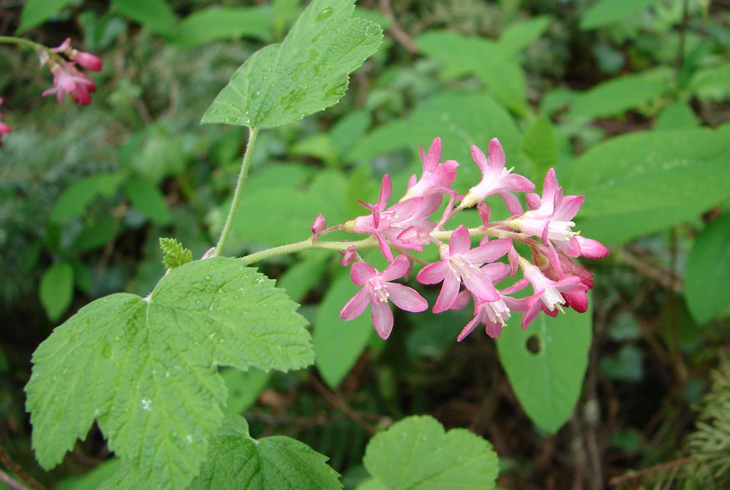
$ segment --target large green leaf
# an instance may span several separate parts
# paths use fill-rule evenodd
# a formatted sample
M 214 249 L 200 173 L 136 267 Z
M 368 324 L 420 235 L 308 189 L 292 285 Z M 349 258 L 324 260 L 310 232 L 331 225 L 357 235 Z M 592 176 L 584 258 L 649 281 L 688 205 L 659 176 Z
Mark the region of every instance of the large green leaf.
M 574 100 L 570 114 L 574 117 L 595 118 L 620 114 L 627 110 L 632 109 L 656 99 L 671 89 L 670 78 L 672 74 L 671 70 L 662 68 L 635 75 L 627 75 L 604 82 L 577 96 Z
M 254 38 L 267 42 L 273 38 L 272 28 L 273 18 L 271 7 L 257 7 L 213 7 L 196 11 L 181 21 L 175 33 L 174 42 L 183 47 L 189 48 L 210 42 L 222 40 L 235 40 L 245 36 Z
M 244 370 L 249 368 L 286 370 L 302 368 L 312 363 L 313 355 L 305 320 L 295 312 L 297 306 L 267 278 L 233 258 L 217 258 L 185 264 L 170 271 L 146 299 L 130 294 L 115 294 L 91 303 L 56 330 L 34 353 L 32 377 L 26 388 L 33 427 L 33 445 L 38 460 L 46 470 L 56 466 L 79 438 L 85 436 L 95 419 L 108 441 L 109 448 L 122 458 L 146 484 L 146 488 L 184 489 L 198 472 L 199 465 L 205 458 L 209 441 L 219 429 L 223 416 L 221 406 L 226 400 L 226 390 L 217 366 L 228 365 Z
M 70 305 L 73 296 L 74 284 L 74 273 L 72 265 L 67 262 L 58 262 L 45 271 L 42 277 L 39 290 L 41 302 L 46 312 L 49 319 L 54 322 L 60 318 Z
M 582 19 L 580 24 L 582 29 L 586 30 L 614 23 L 637 13 L 646 8 L 662 1 L 663 0 L 601 0 L 592 6 Z
M 617 137 L 600 144 L 588 151 L 574 162 L 571 172 L 565 178 L 558 177 L 568 193 L 585 195 L 585 202 L 579 214 L 581 231 L 587 236 L 611 243 L 620 243 L 640 235 L 657 231 L 692 218 L 713 206 L 727 197 L 727 190 L 730 186 L 730 168 L 727 164 L 727 155 L 730 150 L 730 124 L 716 131 L 705 129 L 692 129 L 636 133 Z
M 328 458 L 318 453 L 303 443 L 289 437 L 279 436 L 268 437 L 257 440 L 250 437 L 248 425 L 245 419 L 239 416 L 228 416 L 225 421 L 221 431 L 212 442 L 207 462 L 203 465 L 200 475 L 191 486 L 191 490 L 264 490 L 268 489 L 287 490 L 319 489 L 324 490 L 338 490 L 342 488 L 338 473 L 326 464 Z
M 730 310 L 730 263 L 730 214 L 726 214 L 719 219 L 709 224 L 697 238 L 688 259 L 686 269 L 685 294 L 689 308 L 694 318 L 700 323 L 705 323 L 713 318 Z
M 527 111 L 526 93 L 527 87 L 525 74 L 516 59 L 512 50 L 488 40 L 474 37 L 466 37 L 452 31 L 434 31 L 419 36 L 416 41 L 418 48 L 423 54 L 436 59 L 445 65 L 445 76 L 452 78 L 467 74 L 475 74 L 496 98 L 506 106 L 520 113 Z
M 579 398 L 583 380 L 588 364 L 588 356 L 592 335 L 592 310 L 582 314 L 572 311 L 554 318 L 541 314 L 525 331 L 515 323 L 508 325 L 497 340 L 498 354 L 513 389 L 526 413 L 538 427 L 552 433 L 556 432 L 569 418 Z M 533 335 L 537 338 L 539 349 L 537 353 L 532 353 L 528 348 L 527 342 Z
M 166 0 L 114 0 L 114 5 L 115 9 L 127 17 L 144 25 L 153 31 L 162 34 L 166 34 L 170 33 L 174 30 L 177 19 L 174 12 L 169 4 Z
M 409 149 L 416 155 L 419 145 L 428 146 L 434 138 L 440 136 L 443 143 L 443 159 L 454 159 L 460 162 L 457 178 L 457 188 L 463 193 L 478 182 L 481 176 L 477 166 L 473 163 L 470 152 L 471 145 L 477 145 L 485 151 L 491 138 L 498 137 L 505 150 L 509 165 L 516 165 L 519 173 L 523 173 L 523 165 L 528 162 L 519 158 L 521 136 L 513 120 L 506 110 L 490 96 L 484 93 L 464 93 L 448 92 L 420 104 L 407 119 L 396 120 L 379 126 L 360 142 L 349 156 L 354 159 L 362 159 L 373 158 L 394 150 Z
M 56 222 L 61 222 L 70 218 L 81 216 L 96 197 L 100 195 L 108 198 L 112 196 L 116 191 L 125 178 L 125 174 L 121 173 L 108 173 L 104 174 L 98 174 L 86 177 L 73 184 L 64 191 L 54 205 L 51 215 L 51 219 Z
M 529 45 L 543 34 L 553 20 L 550 16 L 538 16 L 523 22 L 519 22 L 508 26 L 499 37 L 498 43 L 500 47 L 505 49 L 514 55 Z
M 535 122 L 525 133 L 522 143 L 522 150 L 533 163 L 533 175 L 541 176 L 545 174 L 550 168 L 555 167 L 558 162 L 558 150 L 556 133 L 548 115 L 541 115 Z
M 270 45 L 251 56 L 234 74 L 229 84 L 222 90 L 204 116 L 202 122 L 240 125 L 263 129 L 291 124 L 309 115 L 336 104 L 345 93 L 349 83 L 349 75 L 376 51 L 382 40 L 382 29 L 377 24 L 352 16 L 355 0 L 314 0 L 304 11 L 281 44 Z
M 64 8 L 73 2 L 73 0 L 28 0 L 25 4 L 21 13 L 20 24 L 16 34 L 21 34 L 32 28 L 42 24 L 54 16 Z
M 382 487 L 373 484 L 367 488 L 386 488 L 394 490 L 442 490 L 493 489 L 498 472 L 498 463 L 497 456 L 489 442 L 465 429 L 453 429 L 447 432 L 437 420 L 429 416 L 412 416 L 396 423 L 387 430 L 379 433 L 372 438 L 367 447 L 364 463 L 370 474 L 381 483 Z
M 157 225 L 166 225 L 171 221 L 172 217 L 164 196 L 157 186 L 146 180 L 135 177 L 126 181 L 125 188 L 125 192 L 133 207 L 144 215 Z

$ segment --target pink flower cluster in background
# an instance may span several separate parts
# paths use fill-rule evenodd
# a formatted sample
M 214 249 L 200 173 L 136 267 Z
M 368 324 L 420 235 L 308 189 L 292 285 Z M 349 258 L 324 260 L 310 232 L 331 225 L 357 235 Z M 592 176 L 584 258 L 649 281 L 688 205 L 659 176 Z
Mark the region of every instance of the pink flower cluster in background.
M 103 64 L 99 58 L 89 53 L 79 51 L 71 47 L 70 39 L 66 39 L 60 46 L 51 50 L 51 52 L 65 56 L 68 60 L 60 61 L 50 57 L 45 51 L 41 55 L 41 65 L 48 63 L 54 76 L 54 87 L 43 92 L 43 96 L 55 94 L 59 103 L 63 102 L 65 95 L 68 94 L 73 101 L 82 105 L 89 105 L 91 101 L 91 94 L 97 90 L 95 83 L 85 74 L 78 69 L 77 65 L 89 71 L 101 71 Z
M 354 246 L 349 247 L 342 262 L 343 267 L 352 264 L 351 277 L 354 283 L 363 288 L 344 307 L 340 315 L 346 321 L 361 315 L 369 306 L 374 328 L 384 340 L 391 334 L 394 321 L 389 301 L 404 311 L 421 312 L 428 308 L 427 302 L 417 291 L 392 281 L 410 274 L 414 261 L 422 262 L 408 251 L 422 251 L 429 243 L 438 246 L 440 261 L 424 265 L 415 278 L 424 285 L 441 285 L 441 290 L 433 307 L 433 313 L 462 309 L 473 303 L 474 317 L 457 336 L 460 342 L 481 323 L 490 337 L 497 338 L 513 314 L 522 314 L 522 328 L 527 328 L 541 312 L 554 317 L 566 307 L 582 313 L 588 309 L 587 291 L 593 287 L 593 274 L 574 260 L 581 256 L 594 259 L 605 257 L 610 252 L 602 243 L 578 235 L 573 221 L 583 202 L 583 196 L 564 195 L 552 168 L 545 177 L 541 196 L 533 193 L 535 186 L 530 180 L 507 169 L 505 154 L 497 138 L 490 141 L 488 158 L 476 145 L 471 148 L 472 157 L 482 174 L 481 181 L 461 197 L 452 187 L 460 163 L 451 160 L 441 163 L 441 139 L 436 137 L 427 154 L 420 150 L 423 172 L 419 180 L 415 175 L 409 180 L 407 192 L 397 203 L 391 205 L 392 185 L 389 175 L 384 176 L 378 201 L 374 204 L 361 203 L 369 213 L 327 230 L 342 229 L 351 233 L 371 235 L 390 265 L 381 272 L 363 261 Z M 475 228 L 460 226 L 453 230 L 443 230 L 449 220 L 460 211 L 476 206 L 483 224 Z M 490 222 L 490 208 L 484 201 L 491 196 L 499 196 L 505 203 L 511 216 L 504 221 Z M 320 214 L 311 229 L 315 241 L 326 228 L 324 219 Z M 519 269 L 522 277 L 506 287 L 498 286 L 509 278 L 516 278 Z M 432 221 L 445 199 L 447 203 L 438 221 Z M 525 212 L 517 193 L 523 193 L 529 209 Z M 514 296 L 529 286 L 533 289 L 531 295 Z M 517 243 L 524 245 L 519 249 L 529 257 L 521 256 L 515 247 Z M 481 239 L 475 247 L 471 242 Z
M 2 121 L 2 113 L 0 113 L 0 147 L 2 147 L 2 139 L 3 135 L 10 134 L 12 131 L 11 127 Z M 0 97 L 0 107 L 4 103 L 4 99 Z

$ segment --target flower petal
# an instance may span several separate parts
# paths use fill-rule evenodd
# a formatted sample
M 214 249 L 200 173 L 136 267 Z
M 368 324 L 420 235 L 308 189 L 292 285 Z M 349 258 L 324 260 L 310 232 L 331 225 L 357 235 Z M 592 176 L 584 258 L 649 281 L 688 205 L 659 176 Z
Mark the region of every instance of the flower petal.
M 527 203 L 530 208 L 530 209 L 535 210 L 539 208 L 541 204 L 541 199 L 538 195 L 534 193 L 529 193 L 531 194 L 527 194 L 526 199 Z
M 512 241 L 508 238 L 502 238 L 500 239 L 490 241 L 471 250 L 465 253 L 461 253 L 462 257 L 473 264 L 480 265 L 495 261 L 506 254 L 512 246 Z
M 451 308 L 451 307 L 456 300 L 459 292 L 460 282 L 453 274 L 447 273 L 444 278 L 441 291 L 433 308 L 433 313 L 440 313 L 446 311 Z
M 491 171 L 497 173 L 501 173 L 501 170 L 505 167 L 506 161 L 506 157 L 502 146 L 497 138 L 493 138 L 489 143 L 488 152 L 489 152 L 488 165 Z
M 487 319 L 485 323 L 487 335 L 491 338 L 499 338 L 503 329 L 503 325 L 499 323 L 492 322 Z
M 370 294 L 367 287 L 363 287 L 359 292 L 348 301 L 340 312 L 340 317 L 342 320 L 349 321 L 361 315 L 365 310 L 370 300 Z
M 505 189 L 514 192 L 529 193 L 535 190 L 535 185 L 530 180 L 523 176 L 518 174 L 510 174 L 505 176 L 501 180 L 501 187 Z
M 588 300 L 587 296 L 585 292 L 567 292 L 562 294 L 565 299 L 567 304 L 577 312 L 581 313 L 585 313 L 588 308 Z
M 599 242 L 595 240 L 577 236 L 576 239 L 580 247 L 581 255 L 593 259 L 599 259 L 605 257 L 609 254 L 609 250 L 606 246 Z
M 402 277 L 406 275 L 410 269 L 411 265 L 407 256 L 403 255 L 399 255 L 379 276 L 379 278 L 385 281 L 391 281 Z
M 470 250 L 471 246 L 471 241 L 469 232 L 465 225 L 460 225 L 452 234 L 449 244 L 449 252 L 451 256 L 464 254 Z
M 457 338 L 457 341 L 460 342 L 470 334 L 476 327 L 479 323 L 478 318 L 480 317 L 476 316 L 462 329 L 462 330 Z
M 394 321 L 392 312 L 387 302 L 376 302 L 371 303 L 371 316 L 375 330 L 382 339 L 387 339 L 392 331 Z
M 471 293 L 465 289 L 458 294 L 456 299 L 451 306 L 449 310 L 460 310 L 466 307 L 469 303 L 471 299 Z
M 428 307 L 428 303 L 418 292 L 411 288 L 401 284 L 389 282 L 386 286 L 389 294 L 390 294 L 389 298 L 396 306 L 402 310 L 412 312 L 420 312 L 425 311 Z
M 393 255 L 389 245 L 384 237 L 379 233 L 374 233 L 379 245 L 381 251 L 384 256 L 389 262 L 393 262 Z
M 357 286 L 362 286 L 378 274 L 377 270 L 369 264 L 364 262 L 359 262 L 352 265 L 350 273 L 351 279 Z
M 385 174 L 383 178 L 378 202 L 376 206 L 380 211 L 384 210 L 391 196 L 392 192 L 392 183 L 389 174 Z
M 523 209 L 521 204 L 519 200 L 515 195 L 510 192 L 505 191 L 501 191 L 496 193 L 498 195 L 504 200 L 507 207 L 510 212 L 513 216 L 518 216 L 523 214 Z
M 439 164 L 441 159 L 442 149 L 442 142 L 440 137 L 436 137 L 433 141 L 429 149 L 428 154 L 426 158 L 424 166 L 424 170 L 431 172 L 435 171 Z
M 491 212 L 489 205 L 485 203 L 481 203 L 477 205 L 477 209 L 483 224 L 483 225 L 488 226 Z
M 584 196 L 567 196 L 564 197 L 560 206 L 556 210 L 553 219 L 561 221 L 570 221 L 575 217 L 584 201 Z
M 418 273 L 417 278 L 418 282 L 429 285 L 439 283 L 443 281 L 447 270 L 446 265 L 443 261 L 432 263 L 426 266 Z
M 558 189 L 558 182 L 555 173 L 555 171 L 552 167 L 547 173 L 543 185 L 543 190 L 542 199 L 543 203 L 546 201 L 551 204 L 555 202 L 555 195 Z
M 462 276 L 465 286 L 475 297 L 487 302 L 498 301 L 500 298 L 499 294 L 490 279 L 480 269 L 475 269 L 472 273 Z
M 510 273 L 510 265 L 500 262 L 496 262 L 483 266 L 481 269 L 493 283 L 498 283 L 506 279 Z
M 489 167 L 488 166 L 488 162 L 486 157 L 482 151 L 474 144 L 471 148 L 471 154 L 474 161 L 479 168 L 483 174 L 487 172 Z
M 521 325 L 523 329 L 526 329 L 535 319 L 541 310 L 541 304 L 540 298 L 542 293 L 533 295 L 529 298 L 527 304 L 528 308 L 524 315 Z

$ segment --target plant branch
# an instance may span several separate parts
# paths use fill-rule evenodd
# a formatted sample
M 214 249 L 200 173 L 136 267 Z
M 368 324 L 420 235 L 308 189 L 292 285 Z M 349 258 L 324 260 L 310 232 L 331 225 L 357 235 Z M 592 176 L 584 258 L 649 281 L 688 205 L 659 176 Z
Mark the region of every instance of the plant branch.
M 45 488 L 38 481 L 29 474 L 18 464 L 12 459 L 2 446 L 0 446 L 0 462 L 20 478 L 31 488 L 35 490 L 42 490 Z M 26 487 L 15 482 L 18 487 L 14 487 L 6 481 L 2 480 L 4 483 L 12 488 L 25 489 L 27 490 Z M 3 475 L 13 481 L 8 475 L 3 473 Z
M 251 129 L 249 133 L 249 139 L 243 159 L 241 169 L 231 205 L 225 224 L 218 242 L 212 257 L 220 256 L 224 248 L 231 231 L 240 203 L 242 195 L 242 190 L 246 182 L 251 162 L 251 157 L 259 130 L 257 129 Z
M 13 490 L 30 490 L 26 486 L 10 477 L 8 474 L 1 470 L 0 471 L 0 482 L 6 485 Z
M 0 36 L 0 44 L 12 44 L 33 49 L 38 53 L 45 52 L 59 64 L 63 64 L 65 61 L 61 56 L 53 52 L 47 47 L 43 45 L 26 39 L 7 36 Z

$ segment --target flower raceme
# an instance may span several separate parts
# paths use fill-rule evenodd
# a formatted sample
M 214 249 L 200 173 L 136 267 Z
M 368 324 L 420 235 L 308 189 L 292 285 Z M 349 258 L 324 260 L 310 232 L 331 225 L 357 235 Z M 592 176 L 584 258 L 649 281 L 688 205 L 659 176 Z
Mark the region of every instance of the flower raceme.
M 351 280 L 362 288 L 343 308 L 340 315 L 343 320 L 350 320 L 364 313 L 368 306 L 376 332 L 384 339 L 391 335 L 394 319 L 389 303 L 408 312 L 422 312 L 428 308 L 427 301 L 415 290 L 393 281 L 409 275 L 415 261 L 425 266 L 416 275 L 418 282 L 425 285 L 441 284 L 441 290 L 432 309 L 434 313 L 465 308 L 473 301 L 474 317 L 462 330 L 456 340 L 461 341 L 481 324 L 492 339 L 498 337 L 514 313 L 523 315 L 521 325 L 525 330 L 541 312 L 553 317 L 569 308 L 581 313 L 588 311 L 587 291 L 593 288 L 593 274 L 573 259 L 580 257 L 599 259 L 609 254 L 608 249 L 599 242 L 580 236 L 573 221 L 584 200 L 583 196 L 565 195 L 552 168 L 546 174 L 541 197 L 533 193 L 535 185 L 525 177 L 506 170 L 506 157 L 498 138 L 491 139 L 487 157 L 476 145 L 471 148 L 472 157 L 482 173 L 481 181 L 462 196 L 452 187 L 460 163 L 451 159 L 441 163 L 442 141 L 436 137 L 427 153 L 420 149 L 420 157 L 423 169 L 420 179 L 413 175 L 404 195 L 391 207 L 392 183 L 389 174 L 383 177 L 378 201 L 374 204 L 359 203 L 371 212 L 326 230 L 324 216 L 317 216 L 312 227 L 312 243 L 317 245 L 320 236 L 338 228 L 350 233 L 370 235 L 370 241 L 344 243 L 342 266 L 351 266 Z M 476 206 L 483 224 L 475 228 L 460 226 L 453 230 L 443 230 L 449 220 L 460 211 Z M 376 243 L 390 265 L 381 272 L 364 262 L 357 251 L 358 246 L 369 246 Z M 490 208 L 483 200 L 498 195 L 506 204 L 511 216 L 503 221 L 490 222 Z M 412 255 L 409 250 L 422 251 L 429 243 L 439 248 L 440 261 L 428 264 Z M 523 277 L 505 288 L 498 285 L 516 275 L 519 268 Z M 531 252 L 530 260 L 520 255 L 514 246 L 519 243 Z M 443 201 L 445 195 L 449 200 L 439 219 L 433 220 Z M 516 193 L 523 193 L 529 209 L 525 212 Z M 529 285 L 532 295 L 522 293 Z M 479 245 L 471 246 L 479 238 Z
M 12 131 L 11 127 L 2 121 L 2 113 L 0 113 L 0 147 L 2 147 L 2 139 L 3 135 L 10 134 Z M 2 106 L 4 99 L 0 97 L 0 106 Z
M 97 90 L 95 83 L 85 74 L 78 69 L 77 65 L 89 71 L 101 71 L 103 64 L 100 58 L 92 54 L 80 51 L 71 47 L 70 39 L 66 39 L 60 46 L 49 51 L 57 56 L 53 57 L 47 51 L 43 51 L 40 55 L 41 66 L 48 64 L 54 77 L 53 87 L 43 92 L 43 96 L 55 94 L 59 103 L 63 103 L 66 93 L 75 102 L 81 105 L 89 105 L 91 101 L 91 94 Z M 68 60 L 64 59 L 59 55 L 65 56 Z

